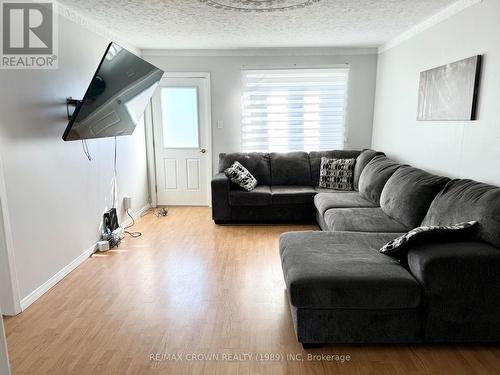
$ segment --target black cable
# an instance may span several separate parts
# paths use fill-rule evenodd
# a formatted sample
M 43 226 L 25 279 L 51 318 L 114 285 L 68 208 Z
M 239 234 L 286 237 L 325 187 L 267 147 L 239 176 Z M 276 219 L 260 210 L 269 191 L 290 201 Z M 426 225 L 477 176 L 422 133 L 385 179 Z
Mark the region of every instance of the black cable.
M 85 155 L 90 162 L 92 159 L 90 152 L 88 148 L 88 145 L 86 140 L 84 139 L 82 139 L 82 147 Z
M 67 102 L 66 106 L 67 112 L 67 116 L 69 120 L 71 117 L 69 111 L 69 106 Z
M 85 139 L 82 139 L 82 145 L 83 151 L 87 159 L 90 161 L 92 160 L 91 154 L 90 154 L 87 143 Z M 69 106 L 67 103 L 66 107 L 67 111 L 67 116 L 69 120 L 71 117 L 71 116 L 69 112 Z
M 124 228 L 124 232 L 128 234 L 133 238 L 141 237 L 142 233 L 138 231 L 132 232 L 125 230 L 132 227 L 135 225 L 135 221 L 132 215 L 130 213 L 128 208 L 126 211 L 126 212 L 132 221 L 132 223 Z
M 117 138 L 115 135 L 114 140 L 114 155 L 113 174 L 113 180 L 112 199 L 112 207 L 116 209 L 116 198 L 117 170 Z
M 153 208 L 151 208 L 146 211 L 142 213 L 141 213 L 140 217 L 143 217 L 150 214 L 154 214 L 157 218 L 162 217 L 164 217 L 168 215 L 168 210 L 165 208 L 163 207 L 156 210 Z

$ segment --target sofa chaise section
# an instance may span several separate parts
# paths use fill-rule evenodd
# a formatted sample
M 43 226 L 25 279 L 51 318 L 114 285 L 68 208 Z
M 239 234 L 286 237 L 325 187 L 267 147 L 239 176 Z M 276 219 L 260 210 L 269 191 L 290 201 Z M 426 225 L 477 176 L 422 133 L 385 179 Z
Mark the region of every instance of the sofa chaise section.
M 280 254 L 295 328 L 299 342 L 310 344 L 315 343 L 388 342 L 415 342 L 419 340 L 419 329 L 418 308 L 420 304 L 421 289 L 419 284 L 398 261 L 377 252 L 378 248 L 398 234 L 335 232 L 297 232 L 284 234 L 280 240 Z
M 381 208 L 333 208 L 326 211 L 324 217 L 332 231 L 284 233 L 280 239 L 280 256 L 295 330 L 298 340 L 305 345 L 327 343 L 405 343 L 409 342 L 464 343 L 500 343 L 500 188 L 468 180 L 451 180 L 408 166 L 399 166 L 389 177 L 380 194 Z M 476 232 L 466 238 L 440 237 L 431 242 L 415 244 L 400 261 L 377 251 L 385 244 L 401 233 L 382 233 L 394 228 L 394 223 L 406 227 L 450 225 L 474 220 L 479 223 Z

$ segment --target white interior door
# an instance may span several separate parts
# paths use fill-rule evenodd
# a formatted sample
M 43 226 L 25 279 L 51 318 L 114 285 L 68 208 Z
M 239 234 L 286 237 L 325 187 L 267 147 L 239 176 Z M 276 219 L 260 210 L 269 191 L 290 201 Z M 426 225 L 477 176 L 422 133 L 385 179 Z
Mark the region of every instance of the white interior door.
M 152 101 L 156 176 L 157 205 L 209 205 L 209 183 L 211 162 L 210 137 L 211 128 L 210 119 L 209 77 L 183 76 L 169 76 L 162 79 Z

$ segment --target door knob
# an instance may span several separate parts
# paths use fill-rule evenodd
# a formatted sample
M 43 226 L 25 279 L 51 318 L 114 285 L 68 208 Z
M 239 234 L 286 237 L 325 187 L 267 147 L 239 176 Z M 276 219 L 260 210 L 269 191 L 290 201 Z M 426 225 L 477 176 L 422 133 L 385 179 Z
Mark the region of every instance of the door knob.
M 206 154 L 206 148 L 205 150 L 204 148 L 199 151 L 204 154 L 205 152 Z

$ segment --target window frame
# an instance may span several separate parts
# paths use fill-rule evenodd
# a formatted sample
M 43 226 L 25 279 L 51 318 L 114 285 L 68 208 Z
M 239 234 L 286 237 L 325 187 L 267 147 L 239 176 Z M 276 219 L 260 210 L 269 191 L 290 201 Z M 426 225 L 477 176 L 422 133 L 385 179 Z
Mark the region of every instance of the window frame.
M 348 129 L 347 115 L 349 100 L 350 64 L 339 64 L 337 65 L 324 67 L 305 67 L 261 68 L 251 68 L 243 67 L 240 72 L 241 76 L 241 112 L 240 116 L 241 120 L 240 149 L 244 152 L 275 152 L 314 151 L 322 151 L 334 149 L 345 149 L 347 141 Z M 343 88 L 341 95 L 342 104 L 338 106 L 333 106 L 330 108 L 339 109 L 342 116 L 340 129 L 341 129 L 340 141 L 335 144 L 336 140 L 332 140 L 324 146 L 321 145 L 321 134 L 317 134 L 317 141 L 313 145 L 307 146 L 307 142 L 303 143 L 298 147 L 288 140 L 285 144 L 273 146 L 269 144 L 270 137 L 262 143 L 267 143 L 266 148 L 259 145 L 251 147 L 245 139 L 245 133 L 250 133 L 244 129 L 249 126 L 247 116 L 247 114 L 252 104 L 246 104 L 249 90 L 251 86 L 248 82 L 249 78 L 252 74 L 261 75 L 282 73 L 284 75 L 283 80 L 287 79 L 286 74 L 292 75 L 301 73 L 305 74 L 306 79 L 308 74 L 312 74 L 312 79 L 316 75 L 323 73 L 326 75 L 339 74 L 342 79 L 340 84 Z M 290 99 L 286 99 L 285 105 L 287 105 L 286 115 L 298 111 L 290 111 Z M 304 124 L 294 127 L 297 133 L 308 129 Z M 290 132 L 290 126 L 288 125 L 278 130 L 285 132 Z M 318 94 L 327 96 L 332 87 Z M 326 133 L 330 132 L 334 133 L 337 129 L 333 125 Z M 321 131 L 321 123 L 311 130 Z M 305 101 L 304 93 L 301 99 L 296 99 L 304 105 Z M 295 77 L 299 86 L 301 77 Z M 288 123 L 289 119 L 285 120 L 276 120 L 275 122 L 284 121 Z M 321 116 L 321 110 L 315 113 Z M 268 100 L 269 95 L 262 100 Z M 305 122 L 304 117 L 302 113 L 302 121 Z M 264 79 L 271 79 L 271 77 L 265 77 Z M 332 83 L 333 88 L 336 84 Z M 310 81 L 317 84 L 318 82 Z

